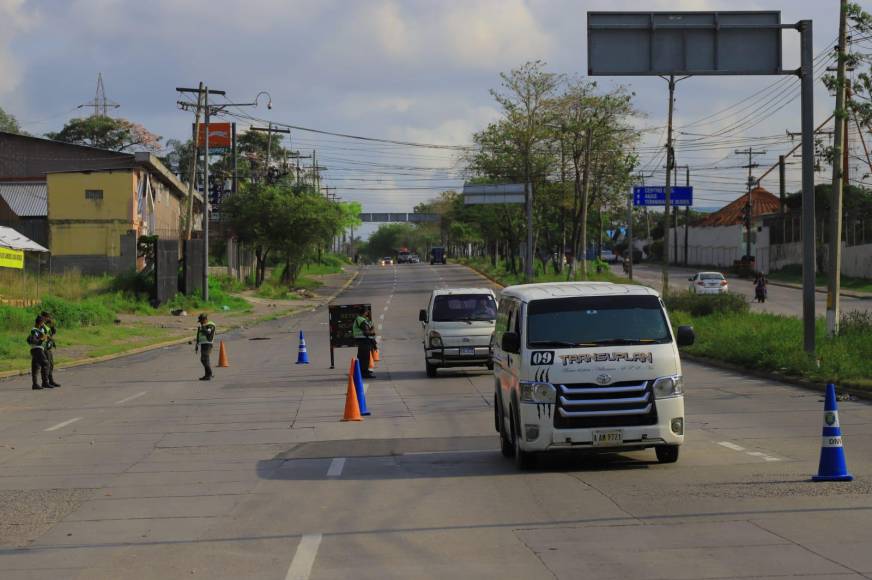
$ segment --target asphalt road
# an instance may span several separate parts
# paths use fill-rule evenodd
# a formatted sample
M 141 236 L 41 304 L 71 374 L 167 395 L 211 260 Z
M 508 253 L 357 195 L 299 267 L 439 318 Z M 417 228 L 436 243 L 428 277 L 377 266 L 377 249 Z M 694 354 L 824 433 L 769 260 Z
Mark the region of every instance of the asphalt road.
M 340 302 L 370 301 L 383 339 L 378 377 L 367 384 L 371 417 L 360 423 L 341 423 L 350 348 L 337 351 L 337 369 L 329 370 L 325 310 L 225 335 L 231 365 L 211 383 L 197 382 L 200 370 L 192 347 L 185 345 L 58 373 L 62 390 L 31 392 L 26 378 L 0 382 L 0 576 L 3 580 L 77 578 L 340 579 L 479 578 L 872 578 L 872 406 L 845 400 L 840 407 L 848 464 L 857 480 L 841 484 L 808 482 L 818 465 L 823 398 L 817 393 L 686 363 L 688 437 L 677 465 L 658 465 L 651 450 L 599 458 L 562 456 L 544 459 L 534 471 L 520 473 L 499 454 L 491 407 L 493 379 L 484 368 L 441 372 L 437 379 L 425 378 L 417 314 L 432 287 L 483 284 L 475 274 L 461 267 L 420 264 L 366 269 Z M 312 364 L 295 366 L 298 330 L 305 330 Z
M 742 294 L 749 299 L 753 311 L 767 312 L 798 317 L 802 316 L 802 291 L 799 289 L 769 284 L 766 303 L 759 304 L 754 301 L 754 284 L 749 280 L 727 275 L 730 292 Z M 661 266 L 646 263 L 634 265 L 634 278 L 661 291 Z M 670 267 L 670 289 L 688 290 L 689 285 L 688 278 L 700 270 L 692 268 Z M 872 299 L 860 299 L 842 295 L 841 300 L 842 313 L 853 311 L 863 311 L 872 309 Z M 826 293 L 816 292 L 815 301 L 816 317 L 826 317 Z M 622 267 L 618 265 L 611 268 L 616 274 L 623 275 Z

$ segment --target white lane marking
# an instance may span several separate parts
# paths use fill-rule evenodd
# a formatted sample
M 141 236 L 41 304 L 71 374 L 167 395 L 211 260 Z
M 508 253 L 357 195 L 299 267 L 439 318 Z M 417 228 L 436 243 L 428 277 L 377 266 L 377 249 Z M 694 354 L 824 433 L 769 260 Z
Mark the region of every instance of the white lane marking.
M 761 452 L 754 452 L 748 451 L 747 455 L 761 458 L 768 462 L 780 461 L 781 459 L 777 457 L 771 456 L 765 453 Z
M 57 430 L 76 422 L 82 419 L 82 417 L 78 417 L 65 421 L 53 426 L 45 429 L 44 431 L 49 432 Z
M 299 543 L 293 559 L 286 575 L 286 580 L 307 580 L 310 576 L 320 544 L 322 540 L 322 534 L 308 534 L 302 536 Z
M 389 306 L 386 305 L 384 308 L 384 311 L 387 311 L 389 307 Z
M 147 391 L 143 391 L 141 392 L 136 394 L 128 397 L 116 402 L 115 404 L 118 405 L 128 402 L 143 396 L 147 394 Z
M 379 319 L 383 321 L 385 316 L 384 314 L 381 314 L 379 318 Z
M 378 327 L 377 327 L 379 331 L 382 331 L 383 327 L 383 324 L 378 324 Z
M 719 446 L 720 445 L 729 449 L 740 452 L 745 450 L 745 448 L 730 442 L 726 441 L 717 442 Z
M 346 460 L 346 458 L 333 458 L 328 469 L 326 476 L 329 477 L 339 477 L 342 473 Z

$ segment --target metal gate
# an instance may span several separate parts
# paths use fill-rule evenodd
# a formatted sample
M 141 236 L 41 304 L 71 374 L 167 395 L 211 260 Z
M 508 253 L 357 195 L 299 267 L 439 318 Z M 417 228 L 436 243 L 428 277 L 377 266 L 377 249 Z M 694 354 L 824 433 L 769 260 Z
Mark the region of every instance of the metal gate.
M 157 240 L 155 249 L 156 257 L 155 263 L 156 271 L 156 299 L 158 303 L 164 303 L 172 299 L 178 292 L 178 288 L 179 284 L 178 279 L 178 240 Z

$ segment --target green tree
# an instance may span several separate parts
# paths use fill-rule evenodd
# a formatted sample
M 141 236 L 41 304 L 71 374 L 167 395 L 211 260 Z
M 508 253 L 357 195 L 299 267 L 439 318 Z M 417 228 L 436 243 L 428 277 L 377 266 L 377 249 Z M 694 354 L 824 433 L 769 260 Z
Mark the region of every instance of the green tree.
M 141 125 L 122 118 L 114 118 L 106 116 L 93 116 L 85 118 L 75 118 L 66 123 L 60 132 L 46 133 L 47 138 L 59 141 L 122 152 L 137 151 L 144 151 L 157 152 L 161 150 L 160 137 L 150 132 Z
M 5 111 L 4 109 L 0 108 L 0 131 L 17 134 L 26 134 L 22 130 L 15 116 Z

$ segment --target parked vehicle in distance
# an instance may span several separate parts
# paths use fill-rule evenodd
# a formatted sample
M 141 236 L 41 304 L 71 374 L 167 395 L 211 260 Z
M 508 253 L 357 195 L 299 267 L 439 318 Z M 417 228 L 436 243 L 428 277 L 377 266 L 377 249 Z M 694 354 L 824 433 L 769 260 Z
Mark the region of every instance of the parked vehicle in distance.
M 409 263 L 413 263 L 416 264 L 420 263 L 420 257 L 416 254 L 411 254 L 409 257 Z
M 493 369 L 492 355 L 494 326 L 497 314 L 497 304 L 494 292 L 487 288 L 433 289 L 427 308 L 419 311 L 419 318 L 423 331 L 426 373 L 428 377 L 436 377 L 438 367 L 485 366 L 489 369 Z
M 407 249 L 403 248 L 398 254 L 397 259 L 397 264 L 409 263 L 410 259 L 410 253 Z
M 384 266 L 385 265 L 391 265 L 394 263 L 393 258 L 388 256 L 389 257 L 384 257 L 379 261 L 380 265 Z
M 688 278 L 689 282 L 689 291 L 696 294 L 718 294 L 727 293 L 729 289 L 728 282 L 722 273 L 716 272 L 699 272 Z
M 654 448 L 660 463 L 676 462 L 685 432 L 684 387 L 678 347 L 694 343 L 693 327 L 680 326 L 674 335 L 659 294 L 649 287 L 602 282 L 529 284 L 507 287 L 501 293 L 494 339 L 494 418 L 504 456 L 513 458 L 520 469 L 530 466 L 535 453 L 563 450 L 581 450 L 591 452 L 618 452 Z
M 609 263 L 617 263 L 618 258 L 611 249 L 601 249 L 601 259 Z
M 432 247 L 430 253 L 430 264 L 446 264 L 447 262 L 445 249 L 442 247 Z

